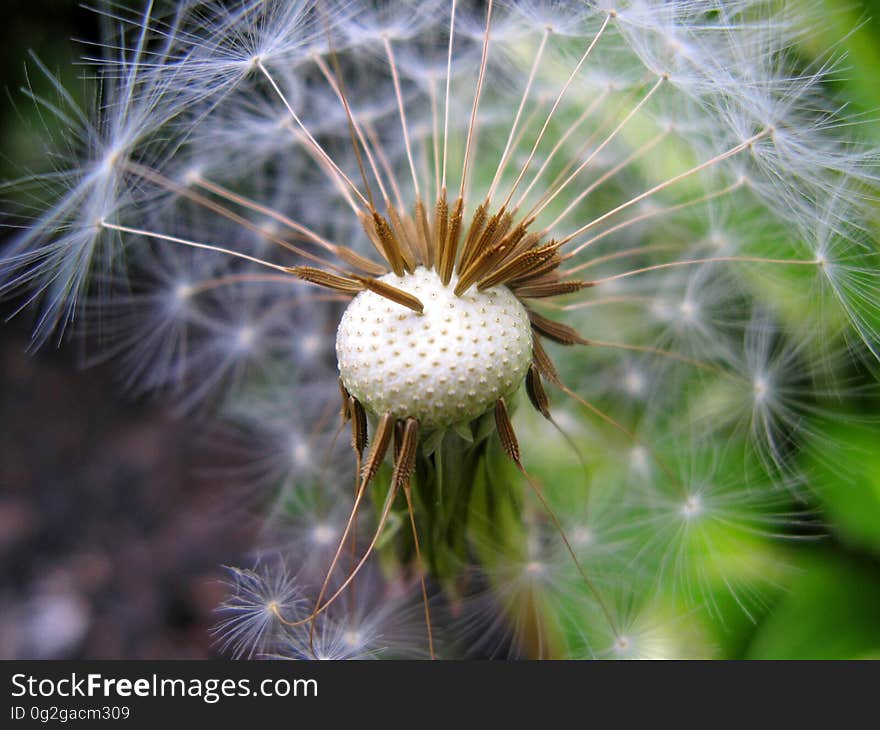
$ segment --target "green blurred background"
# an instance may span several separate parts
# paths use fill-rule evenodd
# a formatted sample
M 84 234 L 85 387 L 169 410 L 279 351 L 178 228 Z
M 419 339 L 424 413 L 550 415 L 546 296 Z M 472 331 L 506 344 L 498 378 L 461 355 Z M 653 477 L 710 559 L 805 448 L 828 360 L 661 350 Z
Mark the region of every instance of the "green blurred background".
M 74 638 L 41 648 L 43 656 L 211 656 L 207 633 L 211 608 L 220 595 L 210 587 L 221 562 L 236 562 L 246 549 L 252 533 L 243 527 L 230 540 L 220 524 L 194 539 L 181 515 L 181 505 L 198 517 L 217 493 L 207 493 L 190 475 L 197 465 L 193 456 L 180 454 L 173 418 L 153 404 L 127 403 L 105 386 L 109 370 L 90 375 L 74 374 L 74 353 L 39 353 L 30 360 L 25 356 L 27 317 L 1 330 L 4 373 L 0 403 L 6 466 L 0 470 L 0 531 L 21 523 L 20 510 L 38 512 L 33 530 L 17 540 L 15 530 L 0 539 L 0 624 L 0 657 L 35 655 L 39 651 L 3 638 L 18 629 L 14 617 L 26 615 L 35 580 L 67 560 L 71 551 L 92 542 L 109 553 L 119 545 L 88 533 L 132 509 L 131 505 L 104 512 L 98 522 L 86 519 L 78 512 L 92 510 L 86 478 L 70 480 L 62 496 L 52 480 L 65 472 L 91 474 L 107 455 L 84 447 L 75 451 L 73 463 L 62 462 L 55 472 L 31 468 L 29 462 L 62 455 L 61 437 L 51 441 L 51 434 L 64 428 L 96 443 L 122 427 L 172 434 L 164 445 L 154 447 L 175 469 L 161 478 L 147 478 L 155 470 L 149 462 L 144 465 L 143 498 L 156 524 L 134 526 L 145 560 L 167 561 L 165 566 L 146 572 L 135 563 L 110 562 L 109 577 L 100 591 L 74 590 L 88 619 Z M 763 606 L 750 621 L 723 590 L 717 596 L 722 618 L 701 628 L 715 656 L 730 658 L 880 658 L 880 432 L 875 399 L 863 399 L 859 405 L 808 425 L 837 448 L 826 460 L 804 455 L 828 533 L 823 538 L 804 542 L 780 542 L 773 547 L 792 566 L 777 590 L 764 591 Z M 0 53 L 5 100 L 0 107 L 0 170 L 5 180 L 17 177 L 23 169 L 44 169 L 42 122 L 19 88 L 29 80 L 37 94 L 50 91 L 26 56 L 30 49 L 77 94 L 86 95 L 88 67 L 71 65 L 85 47 L 72 38 L 87 40 L 99 37 L 97 17 L 71 0 L 5 0 L 0 6 Z M 820 21 L 801 51 L 806 59 L 836 47 L 848 55 L 839 85 L 841 96 L 851 101 L 850 112 L 864 114 L 863 133 L 880 143 L 880 0 L 803 2 Z M 54 426 L 28 450 L 42 417 L 51 418 Z M 66 524 L 72 532 L 67 540 L 49 539 L 45 532 Z M 127 591 L 123 573 L 139 569 L 140 588 Z M 8 467 L 9 459 L 25 465 L 16 471 Z M 71 620 L 69 604 L 58 620 Z M 107 642 L 107 633 L 116 630 L 119 640 Z M 56 512 L 53 522 L 42 517 L 44 511 Z M 83 421 L 83 412 L 104 415 Z M 154 490 L 172 491 L 163 497 L 149 491 Z M 109 499 L 99 491 L 91 499 Z

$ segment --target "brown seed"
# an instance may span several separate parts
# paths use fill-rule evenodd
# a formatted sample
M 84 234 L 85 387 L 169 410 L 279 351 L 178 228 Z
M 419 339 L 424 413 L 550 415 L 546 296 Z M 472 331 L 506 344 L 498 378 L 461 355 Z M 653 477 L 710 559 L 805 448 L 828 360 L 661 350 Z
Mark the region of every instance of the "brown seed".
M 404 219 L 390 201 L 386 200 L 386 206 L 391 223 L 391 225 L 406 271 L 411 272 L 415 269 L 416 263 L 412 243 L 409 238 L 409 234 Z
M 434 235 L 433 258 L 435 270 L 440 270 L 447 235 L 448 225 L 448 206 L 445 187 L 441 192 L 435 207 L 434 219 Z
M 381 245 L 382 250 L 392 269 L 397 276 L 402 276 L 405 272 L 405 266 L 400 244 L 387 220 L 379 212 L 374 209 L 372 212 L 372 217 L 373 229 Z
M 589 340 L 583 338 L 570 326 L 554 321 L 539 314 L 530 309 L 527 309 L 533 329 L 542 335 L 560 344 L 568 346 L 578 344 L 590 344 Z
M 472 218 L 466 237 L 459 262 L 459 271 L 465 269 L 472 258 L 476 247 L 480 239 L 488 214 L 488 207 L 489 203 L 488 199 L 481 203 L 477 208 Z
M 502 445 L 509 458 L 517 464 L 520 464 L 520 451 L 518 442 L 512 425 L 507 407 L 503 398 L 499 398 L 496 403 L 494 414 L 496 425 Z
M 394 424 L 394 420 L 390 413 L 384 413 L 379 419 L 373 439 L 371 448 L 368 456 L 364 464 L 362 477 L 365 486 L 371 481 L 377 472 L 384 458 L 391 440 Z
M 490 248 L 501 223 L 506 214 L 505 209 L 503 205 L 488 221 L 485 226 L 480 235 L 476 237 L 474 242 L 468 251 L 464 253 L 459 263 L 458 270 L 460 275 L 468 269 L 480 253 Z
M 421 199 L 417 199 L 415 205 L 415 213 L 416 239 L 418 243 L 419 257 L 422 264 L 430 266 L 433 260 L 433 249 L 431 232 L 424 204 Z
M 553 256 L 558 248 L 558 244 L 552 243 L 541 247 L 527 250 L 511 258 L 479 281 L 478 289 L 483 290 L 497 285 L 504 284 L 514 279 L 525 277 L 536 268 L 540 266 Z
M 466 269 L 461 270 L 459 281 L 455 289 L 456 295 L 460 295 L 476 282 L 493 274 L 496 269 L 510 254 L 526 234 L 526 226 L 528 222 L 524 221 L 511 231 L 496 242 L 479 251 L 473 260 Z
M 450 221 L 441 257 L 440 266 L 438 272 L 444 286 L 449 284 L 455 265 L 463 214 L 463 208 L 464 202 L 462 197 L 458 197 Z
M 526 234 L 514 248 L 511 252 L 511 256 L 515 256 L 527 250 L 538 247 L 538 244 L 545 239 L 546 231 L 531 231 Z M 544 245 L 550 245 L 557 242 L 552 239 L 548 239 Z M 534 219 L 529 219 L 530 226 Z
M 415 466 L 415 461 L 418 445 L 419 423 L 416 418 L 407 418 L 403 428 L 403 435 L 400 442 L 400 446 L 392 475 L 391 489 L 395 490 L 409 481 Z
M 549 281 L 557 281 L 559 277 L 556 270 L 561 264 L 563 260 L 557 252 L 543 263 L 526 274 L 511 281 L 509 286 L 514 287 L 530 284 L 543 283 Z
M 557 281 L 555 282 L 551 281 L 533 284 L 528 284 L 513 288 L 513 292 L 519 297 L 526 298 L 544 298 L 560 296 L 578 291 L 591 285 L 590 283 L 582 280 Z
M 561 387 L 562 383 L 557 370 L 538 336 L 533 336 L 532 349 L 533 359 L 533 363 L 540 373 L 548 380 L 556 385 Z
M 351 418 L 351 411 L 349 402 L 350 394 L 346 388 L 341 378 L 339 378 L 338 383 L 340 390 L 342 405 L 340 415 L 343 424 Z
M 404 427 L 404 422 L 401 420 L 397 420 L 394 425 L 393 459 L 395 463 L 397 462 L 402 446 Z
M 349 396 L 349 409 L 352 416 L 352 446 L 359 457 L 362 455 L 367 442 L 367 422 L 366 413 L 361 403 L 354 396 Z
M 400 289 L 378 279 L 372 279 L 364 277 L 357 277 L 357 280 L 362 283 L 363 287 L 389 300 L 420 313 L 424 312 L 424 305 L 418 298 Z
M 542 414 L 546 419 L 550 420 L 549 404 L 549 400 L 543 387 L 538 368 L 532 363 L 527 374 L 525 383 L 528 396 L 534 408 Z
M 508 211 L 502 208 L 498 224 L 494 230 L 491 237 L 487 237 L 483 244 L 483 248 L 490 249 L 505 237 L 512 226 L 516 211 Z
M 387 268 L 359 254 L 347 247 L 339 245 L 335 252 L 341 260 L 370 276 L 381 276 L 389 272 Z
M 385 261 L 390 264 L 387 253 L 384 250 L 383 245 L 376 232 L 369 213 L 360 210 L 357 214 L 362 226 L 374 248 Z
M 318 268 L 307 266 L 297 266 L 295 267 L 289 267 L 288 271 L 304 281 L 328 288 L 348 294 L 355 294 L 363 291 L 365 287 L 360 281 L 355 278 L 346 277 L 330 273 Z

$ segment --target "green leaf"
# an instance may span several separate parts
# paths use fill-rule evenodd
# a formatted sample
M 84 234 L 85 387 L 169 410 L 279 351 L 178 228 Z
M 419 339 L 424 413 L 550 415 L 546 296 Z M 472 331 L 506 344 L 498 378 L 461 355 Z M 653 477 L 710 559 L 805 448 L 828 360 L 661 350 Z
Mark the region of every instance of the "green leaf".
M 819 497 L 832 532 L 848 545 L 880 554 L 880 447 L 880 431 L 877 427 L 849 422 L 842 417 L 838 420 L 819 425 L 812 447 L 805 458 L 807 471 L 811 478 L 811 485 Z
M 794 583 L 790 593 L 781 599 L 774 610 L 758 629 L 747 652 L 747 658 L 758 659 L 859 659 L 877 655 L 880 650 L 880 579 L 870 566 L 830 554 L 817 556 L 805 566 L 805 571 Z

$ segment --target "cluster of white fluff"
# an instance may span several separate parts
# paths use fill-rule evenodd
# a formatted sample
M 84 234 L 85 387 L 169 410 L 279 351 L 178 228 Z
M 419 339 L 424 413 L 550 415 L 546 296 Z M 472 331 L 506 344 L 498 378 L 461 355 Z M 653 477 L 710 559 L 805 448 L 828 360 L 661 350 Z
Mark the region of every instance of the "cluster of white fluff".
M 878 179 L 877 156 L 828 88 L 843 60 L 832 54 L 807 65 L 796 52 L 808 29 L 799 10 L 766 0 L 507 1 L 494 3 L 487 35 L 487 3 L 239 0 L 150 4 L 137 16 L 113 6 L 103 11 L 110 34 L 94 52 L 95 97 L 84 111 L 60 84 L 51 98 L 35 98 L 58 145 L 46 150 L 51 170 L 12 183 L 26 222 L 0 262 L 4 293 L 19 293 L 38 310 L 35 343 L 62 338 L 79 326 L 96 336 L 97 356 L 114 356 L 133 390 L 164 391 L 185 412 L 203 409 L 230 425 L 247 456 L 239 479 L 278 494 L 266 536 L 267 549 L 285 560 L 235 572 L 220 632 L 233 656 L 401 656 L 424 652 L 415 575 L 386 564 L 358 578 L 355 607 L 342 598 L 321 616 L 309 643 L 307 626 L 285 627 L 307 615 L 349 515 L 353 461 L 339 432 L 334 336 L 347 297 L 309 286 L 286 273 L 285 266 L 327 264 L 337 243 L 377 260 L 356 214 L 366 197 L 359 162 L 375 197 L 409 212 L 419 195 L 430 209 L 441 187 L 463 188 L 466 221 L 486 196 L 535 212 L 547 238 L 563 242 L 564 268 L 594 286 L 533 307 L 572 326 L 592 345 L 548 348 L 573 398 L 549 387 L 556 429 L 523 406 L 514 417 L 526 465 L 544 487 L 583 569 L 605 601 L 589 590 L 540 506 L 527 498 L 498 541 L 491 526 L 473 526 L 470 565 L 461 565 L 463 595 L 433 597 L 435 630 L 447 655 L 502 652 L 575 656 L 712 655 L 711 643 L 690 616 L 723 612 L 713 597 L 727 591 L 748 614 L 761 602 L 761 588 L 784 583 L 786 571 L 774 537 L 810 534 L 808 476 L 798 467 L 801 450 L 824 448 L 811 431 L 811 418 L 846 401 L 854 364 L 880 357 L 880 261 L 867 214 Z M 351 145 L 353 133 L 367 142 L 360 162 Z M 478 105 L 474 101 L 484 51 L 487 62 Z M 470 170 L 463 180 L 467 137 L 472 136 Z M 515 469 L 502 465 L 500 477 L 517 482 Z M 330 585 L 342 585 L 347 563 Z

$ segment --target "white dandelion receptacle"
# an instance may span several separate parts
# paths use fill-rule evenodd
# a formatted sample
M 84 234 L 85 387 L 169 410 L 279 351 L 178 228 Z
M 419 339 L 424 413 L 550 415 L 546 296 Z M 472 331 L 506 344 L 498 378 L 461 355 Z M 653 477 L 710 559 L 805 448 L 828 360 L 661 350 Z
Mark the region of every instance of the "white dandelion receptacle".
M 491 408 L 500 397 L 510 396 L 522 383 L 532 359 L 532 336 L 527 311 L 514 295 L 503 286 L 480 291 L 473 287 L 459 297 L 452 292 L 457 279 L 445 286 L 434 271 L 420 267 L 405 277 L 388 274 L 382 279 L 419 298 L 424 303 L 424 312 L 415 312 L 369 291 L 359 293 L 345 309 L 337 332 L 336 347 L 340 376 L 346 388 L 372 414 L 392 413 L 397 419 L 416 418 L 424 428 L 441 428 L 475 419 Z

